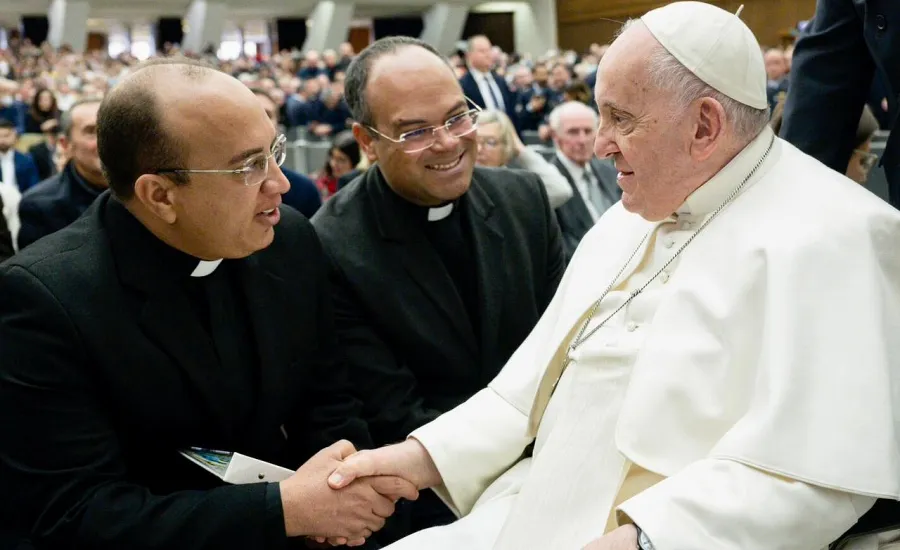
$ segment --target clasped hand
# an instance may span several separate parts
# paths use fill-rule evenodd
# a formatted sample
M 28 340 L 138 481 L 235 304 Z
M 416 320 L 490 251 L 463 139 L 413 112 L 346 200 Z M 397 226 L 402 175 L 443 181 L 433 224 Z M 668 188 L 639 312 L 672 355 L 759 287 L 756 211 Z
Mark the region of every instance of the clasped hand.
M 360 546 L 369 537 L 384 526 L 386 519 L 394 513 L 396 502 L 400 499 L 414 500 L 418 498 L 418 489 L 414 484 L 398 476 L 384 475 L 362 476 L 337 488 L 329 486 L 325 480 L 342 465 L 342 461 L 357 452 L 352 444 L 346 441 L 340 441 L 316 454 L 288 479 L 280 483 L 281 496 L 287 536 L 303 536 L 334 545 Z

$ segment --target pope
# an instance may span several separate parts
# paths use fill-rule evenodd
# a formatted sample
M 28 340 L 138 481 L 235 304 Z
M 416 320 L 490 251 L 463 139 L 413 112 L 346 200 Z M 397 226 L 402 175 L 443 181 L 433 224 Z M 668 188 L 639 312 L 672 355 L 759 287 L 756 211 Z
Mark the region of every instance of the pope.
M 825 549 L 881 498 L 900 499 L 900 443 L 897 432 L 900 349 L 895 343 L 900 330 L 900 213 L 858 185 L 776 137 L 767 125 L 766 76 L 759 44 L 739 16 L 701 2 L 675 2 L 628 23 L 600 62 L 594 97 L 601 113 L 594 152 L 615 162 L 623 195 L 581 242 L 555 296 L 536 327 L 488 388 L 413 433 L 406 442 L 349 456 L 329 479 L 334 488 L 367 475 L 402 475 L 421 488 L 432 488 L 461 519 L 450 525 L 419 532 L 389 547 L 393 550 L 440 549 L 742 550 Z

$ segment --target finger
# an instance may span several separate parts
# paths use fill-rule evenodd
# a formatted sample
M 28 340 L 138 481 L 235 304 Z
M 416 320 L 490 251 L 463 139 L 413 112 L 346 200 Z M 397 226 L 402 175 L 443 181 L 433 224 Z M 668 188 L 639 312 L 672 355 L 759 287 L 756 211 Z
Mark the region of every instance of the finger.
M 382 518 L 387 518 L 393 515 L 395 508 L 394 502 L 387 498 L 376 493 L 372 503 L 372 512 L 376 515 Z
M 372 457 L 372 453 L 367 451 L 362 451 L 344 459 L 342 463 L 337 467 L 328 479 L 329 485 L 334 489 L 340 489 L 347 486 L 357 478 L 375 475 L 378 473 L 376 464 Z
M 346 440 L 339 440 L 324 450 L 331 456 L 334 456 L 342 460 L 356 453 L 356 450 L 352 443 Z
M 338 538 L 329 539 L 329 543 L 333 546 L 341 546 L 346 545 L 348 539 L 344 537 L 336 537 Z
M 394 500 L 402 498 L 409 500 L 416 500 L 418 497 L 418 491 L 415 485 L 408 481 L 402 478 L 394 476 L 378 476 L 372 478 L 370 482 L 372 487 L 379 493 Z
M 382 529 L 386 523 L 386 519 L 377 515 L 373 513 L 365 520 L 368 529 L 372 532 L 376 532 Z
M 366 539 L 364 538 L 361 538 L 357 539 L 351 540 L 347 542 L 346 546 L 351 547 L 361 546 L 366 543 Z
M 320 543 L 321 544 L 326 542 L 326 537 L 316 536 L 318 537 L 315 537 L 316 542 Z

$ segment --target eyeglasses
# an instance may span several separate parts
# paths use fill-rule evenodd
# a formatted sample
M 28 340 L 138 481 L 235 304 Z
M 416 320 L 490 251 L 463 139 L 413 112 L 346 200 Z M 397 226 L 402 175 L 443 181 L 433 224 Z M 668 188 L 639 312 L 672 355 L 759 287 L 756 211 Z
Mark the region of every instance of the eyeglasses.
M 416 153 L 432 147 L 436 141 L 437 132 L 442 129 L 447 131 L 450 136 L 457 138 L 470 134 L 477 129 L 478 118 L 483 110 L 468 98 L 466 98 L 475 108 L 449 118 L 443 125 L 422 128 L 403 133 L 396 139 L 390 137 L 369 126 L 365 127 L 379 136 L 399 145 L 405 153 Z
M 872 152 L 856 149 L 853 151 L 860 156 L 860 165 L 864 170 L 868 171 L 872 169 L 875 165 L 878 160 L 878 155 Z
M 244 185 L 251 187 L 259 185 L 268 178 L 269 164 L 269 159 L 274 159 L 276 164 L 280 167 L 286 158 L 286 149 L 287 141 L 285 135 L 278 135 L 270 147 L 270 152 L 266 154 L 261 153 L 247 159 L 241 168 L 233 169 L 210 170 L 188 169 L 157 169 L 156 174 L 174 173 L 187 174 L 195 173 L 218 174 L 229 174 L 242 177 Z
M 494 138 L 478 138 L 477 141 L 479 146 L 491 148 L 496 148 L 502 144 L 501 140 Z

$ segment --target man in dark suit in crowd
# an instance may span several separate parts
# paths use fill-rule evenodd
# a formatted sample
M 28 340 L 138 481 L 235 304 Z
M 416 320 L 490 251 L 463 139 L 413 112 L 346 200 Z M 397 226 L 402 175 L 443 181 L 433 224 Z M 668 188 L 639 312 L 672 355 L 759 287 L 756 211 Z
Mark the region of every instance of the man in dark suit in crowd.
M 481 34 L 469 38 L 466 56 L 468 71 L 459 81 L 461 87 L 464 94 L 481 108 L 497 110 L 506 113 L 518 128 L 518 118 L 516 112 L 516 98 L 510 91 L 504 79 L 492 71 L 492 45 L 489 39 Z
M 15 146 L 18 139 L 18 135 L 15 125 L 10 121 L 0 118 L 0 179 L 3 183 L 12 184 L 22 193 L 39 182 L 38 170 L 33 161 L 29 156 L 16 150 Z
M 415 497 L 415 488 L 397 478 L 386 478 L 345 493 L 330 490 L 324 480 L 354 448 L 343 436 L 362 446 L 370 443 L 365 425 L 356 418 L 357 403 L 346 392 L 345 368 L 337 360 L 325 261 L 311 224 L 293 210 L 278 208 L 288 184 L 278 167 L 284 158 L 284 143 L 250 91 L 236 79 L 188 60 L 164 59 L 137 68 L 106 96 L 98 115 L 98 147 L 110 187 L 78 221 L 17 255 L 0 268 L 0 415 L 9 421 L 0 423 L 0 524 L 29 531 L 39 548 L 134 549 L 138 548 L 233 549 L 306 547 L 300 536 L 328 537 L 332 542 L 360 541 L 382 526 L 399 496 Z M 191 447 L 233 451 L 298 471 L 280 483 L 250 471 L 245 484 L 226 485 L 178 453 Z
M 81 216 L 101 193 L 108 187 L 97 150 L 97 114 L 100 104 L 100 98 L 85 98 L 75 103 L 61 118 L 61 130 L 60 145 L 69 159 L 62 172 L 28 190 L 22 197 L 19 207 L 20 228 L 17 243 L 20 250 L 41 238 L 67 226 Z
M 554 294 L 565 267 L 559 230 L 540 179 L 533 174 L 502 169 L 475 168 L 477 109 L 467 102 L 450 67 L 432 47 L 414 38 L 394 37 L 375 42 L 355 59 L 347 72 L 347 100 L 356 121 L 352 130 L 363 151 L 375 164 L 324 205 L 313 222 L 331 261 L 336 324 L 353 380 L 364 395 L 366 416 L 376 446 L 405 438 L 408 433 L 469 398 L 493 378 L 532 329 Z M 451 513 L 431 493 L 415 506 L 408 532 L 453 519 Z
M 13 256 L 15 252 L 12 241 L 12 237 L 5 219 L 3 216 L 0 216 L 0 262 L 1 262 Z M 2 197 L 0 200 L 0 211 L 2 211 L 3 207 Z M 3 548 L 2 543 L 2 539 L 0 539 L 0 548 Z
M 45 180 L 58 173 L 57 167 L 54 157 L 57 151 L 60 130 L 59 125 L 54 118 L 45 122 L 42 126 L 45 140 L 30 147 L 28 151 L 38 170 L 39 181 Z
M 819 0 L 814 18 L 796 45 L 793 55 L 790 90 L 786 103 L 780 136 L 840 173 L 845 172 L 854 147 L 855 133 L 863 106 L 866 102 L 876 72 L 881 73 L 883 83 L 888 90 L 888 112 L 893 114 L 892 123 L 900 109 L 900 3 L 883 0 Z M 892 132 L 881 160 L 889 185 L 890 203 L 900 209 L 900 134 Z
M 312 179 L 295 171 L 282 167 L 282 171 L 290 184 L 290 189 L 282 195 L 282 202 L 296 209 L 308 218 L 312 218 L 321 206 L 322 202 L 321 194 Z M 270 94 L 264 90 L 258 89 L 252 90 L 260 104 L 276 128 L 279 128 L 279 111 Z
M 583 103 L 573 101 L 562 104 L 551 112 L 549 118 L 553 140 L 556 147 L 556 156 L 551 161 L 569 182 L 573 189 L 573 197 L 555 211 L 562 231 L 567 259 L 571 258 L 584 235 L 589 231 L 604 212 L 621 198 L 621 190 L 617 184 L 617 171 L 610 160 L 599 160 L 594 156 L 593 146 L 598 120 L 597 113 Z

